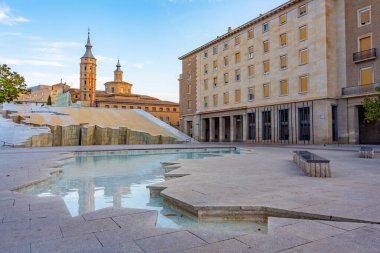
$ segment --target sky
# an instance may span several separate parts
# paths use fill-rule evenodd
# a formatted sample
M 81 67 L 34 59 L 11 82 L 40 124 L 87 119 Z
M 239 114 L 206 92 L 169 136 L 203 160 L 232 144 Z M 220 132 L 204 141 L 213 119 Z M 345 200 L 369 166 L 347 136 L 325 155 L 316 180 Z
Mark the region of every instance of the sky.
M 268 1 L 258 0 L 0 0 L 0 64 L 6 64 L 26 78 L 28 86 L 59 83 L 61 79 L 74 88 L 79 88 L 79 68 L 80 58 L 84 55 L 88 28 L 91 32 L 92 51 L 97 60 L 97 90 L 104 90 L 104 83 L 113 80 L 113 72 L 119 56 L 124 74 L 124 80 L 133 84 L 132 92 L 136 94 L 144 94 L 171 101 L 179 101 L 179 90 L 178 77 L 182 69 L 179 57 L 225 33 L 230 25 L 232 29 L 286 2 L 286 0 L 272 0 Z

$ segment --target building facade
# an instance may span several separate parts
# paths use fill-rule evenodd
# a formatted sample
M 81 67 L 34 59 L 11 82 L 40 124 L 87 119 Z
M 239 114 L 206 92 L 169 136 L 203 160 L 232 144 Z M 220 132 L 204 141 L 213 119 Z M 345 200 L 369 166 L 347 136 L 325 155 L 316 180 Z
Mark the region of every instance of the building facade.
M 346 16 L 346 55 L 347 81 L 346 86 L 342 88 L 342 98 L 340 102 L 340 106 L 341 110 L 339 112 L 342 117 L 341 132 L 345 133 L 342 137 L 342 143 L 360 144 L 362 143 L 371 144 L 380 144 L 380 126 L 364 121 L 363 99 L 366 97 L 376 97 L 376 87 L 380 86 L 380 60 L 378 56 L 378 49 L 380 46 L 380 1 L 376 0 L 345 0 L 346 4 L 345 8 Z
M 180 118 L 183 131 L 202 141 L 239 141 L 263 143 L 334 143 L 339 141 L 339 130 L 337 114 L 341 90 L 346 84 L 346 76 L 338 73 L 345 73 L 346 54 L 345 49 L 345 10 L 344 1 L 336 0 L 292 0 L 234 29 L 229 28 L 227 33 L 181 57 L 183 70 L 180 80 Z M 196 83 L 195 91 L 187 86 Z M 195 107 L 188 106 L 196 99 Z

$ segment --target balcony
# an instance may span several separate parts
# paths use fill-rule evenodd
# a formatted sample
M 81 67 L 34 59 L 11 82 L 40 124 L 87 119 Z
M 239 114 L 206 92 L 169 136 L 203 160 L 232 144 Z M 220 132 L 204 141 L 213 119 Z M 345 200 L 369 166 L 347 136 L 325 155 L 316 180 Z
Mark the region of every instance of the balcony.
M 342 88 L 342 94 L 343 96 L 360 95 L 364 94 L 375 93 L 377 87 L 380 87 L 380 83 L 372 83 L 374 84 L 364 85 L 354 86 L 352 87 Z
M 377 50 L 376 48 L 372 48 L 372 49 L 359 52 L 354 53 L 353 56 L 353 62 L 355 63 L 359 63 L 365 61 L 372 60 L 377 58 Z

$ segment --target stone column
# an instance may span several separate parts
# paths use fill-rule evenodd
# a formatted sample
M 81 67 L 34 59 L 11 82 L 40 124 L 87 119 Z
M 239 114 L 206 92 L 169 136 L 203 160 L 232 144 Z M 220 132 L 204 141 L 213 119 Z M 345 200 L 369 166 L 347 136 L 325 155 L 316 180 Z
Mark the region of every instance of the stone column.
M 203 142 L 205 141 L 205 129 L 206 131 L 205 127 L 206 129 L 205 125 L 205 121 L 202 117 L 200 120 L 200 141 Z
M 224 141 L 225 131 L 225 124 L 224 119 L 223 117 L 219 117 L 219 141 L 222 142 Z
M 235 141 L 235 133 L 236 129 L 235 122 L 235 118 L 232 114 L 230 117 L 230 141 L 233 142 Z
M 214 142 L 215 140 L 214 141 L 215 135 L 215 120 L 214 118 L 210 118 L 209 121 L 209 136 L 210 142 Z
M 247 135 L 248 129 L 247 114 L 248 113 L 243 113 L 242 118 L 242 129 L 243 133 L 242 134 L 242 138 L 243 142 L 246 142 L 247 140 L 248 133 Z

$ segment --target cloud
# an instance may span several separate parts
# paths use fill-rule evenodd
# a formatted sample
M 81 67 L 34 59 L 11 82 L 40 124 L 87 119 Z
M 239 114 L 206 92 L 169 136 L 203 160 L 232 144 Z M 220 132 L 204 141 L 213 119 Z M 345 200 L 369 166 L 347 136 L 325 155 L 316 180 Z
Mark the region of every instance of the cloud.
M 65 66 L 59 62 L 46 60 L 28 59 L 12 58 L 8 58 L 0 57 L 0 62 L 11 65 L 23 65 L 41 66 L 45 66 L 60 67 Z
M 117 59 L 115 58 L 109 57 L 107 56 L 97 55 L 95 56 L 96 58 L 99 62 L 110 63 L 115 63 L 115 64 L 117 63 Z
M 10 13 L 10 9 L 7 5 L 3 4 L 1 4 L 0 7 L 0 24 L 11 25 L 22 22 L 29 22 L 28 18 L 20 17 L 11 16 Z
M 143 63 L 136 63 L 132 65 L 134 67 L 140 69 L 144 68 L 145 64 Z

